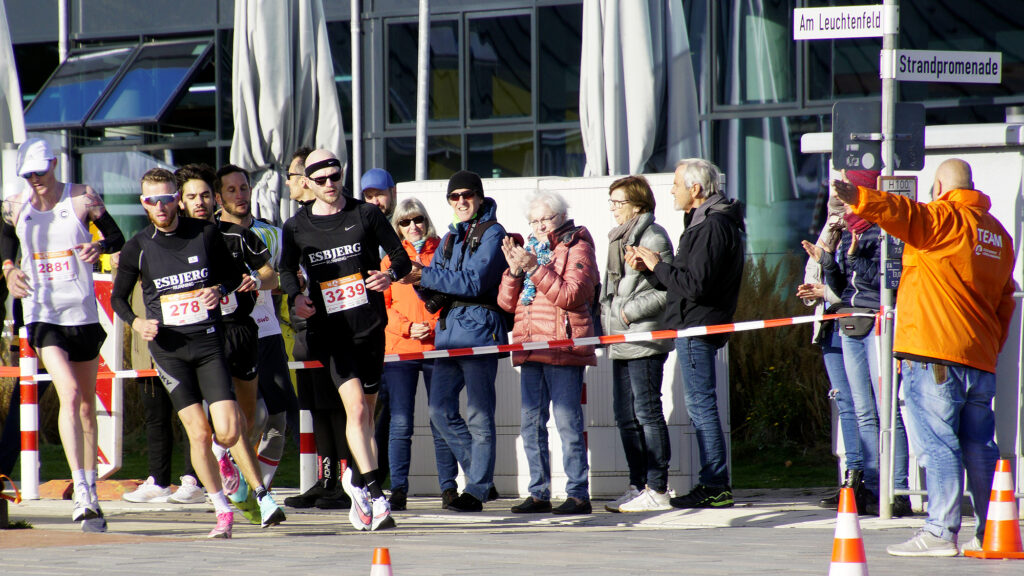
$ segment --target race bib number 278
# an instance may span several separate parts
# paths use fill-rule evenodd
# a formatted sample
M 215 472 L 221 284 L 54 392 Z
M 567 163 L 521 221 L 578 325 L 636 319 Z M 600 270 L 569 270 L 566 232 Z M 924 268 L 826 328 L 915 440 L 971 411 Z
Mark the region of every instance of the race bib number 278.
M 162 295 L 160 298 L 163 323 L 170 326 L 181 326 L 193 324 L 208 319 L 208 311 L 200 300 L 201 289 L 187 292 Z

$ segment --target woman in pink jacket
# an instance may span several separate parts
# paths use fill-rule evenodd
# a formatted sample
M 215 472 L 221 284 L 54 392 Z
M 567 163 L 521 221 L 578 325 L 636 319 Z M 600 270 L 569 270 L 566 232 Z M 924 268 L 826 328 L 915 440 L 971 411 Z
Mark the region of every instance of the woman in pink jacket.
M 530 198 L 527 214 L 532 232 L 525 246 L 520 246 L 509 236 L 504 240 L 502 248 L 509 265 L 499 289 L 498 305 L 516 316 L 512 339 L 517 343 L 593 336 L 594 330 L 591 309 L 599 276 L 593 239 L 588 231 L 567 218 L 567 204 L 559 194 L 543 191 Z M 514 352 L 513 363 L 521 367 L 522 437 L 531 475 L 530 496 L 510 510 L 515 513 L 588 514 L 592 509 L 589 495 L 588 466 L 581 401 L 584 367 L 597 365 L 593 346 Z M 568 499 L 553 510 L 550 501 L 550 469 L 547 427 L 549 404 L 554 407 L 555 419 L 562 445 L 564 470 L 568 478 L 566 489 Z

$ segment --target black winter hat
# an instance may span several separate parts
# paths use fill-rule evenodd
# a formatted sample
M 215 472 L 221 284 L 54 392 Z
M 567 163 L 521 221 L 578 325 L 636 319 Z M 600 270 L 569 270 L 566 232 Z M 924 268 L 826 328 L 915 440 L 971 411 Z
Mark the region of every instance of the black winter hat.
M 483 195 L 483 188 L 481 179 L 479 175 L 470 171 L 463 170 L 456 173 L 450 178 L 447 189 L 448 193 L 461 189 L 467 189 L 475 191 Z

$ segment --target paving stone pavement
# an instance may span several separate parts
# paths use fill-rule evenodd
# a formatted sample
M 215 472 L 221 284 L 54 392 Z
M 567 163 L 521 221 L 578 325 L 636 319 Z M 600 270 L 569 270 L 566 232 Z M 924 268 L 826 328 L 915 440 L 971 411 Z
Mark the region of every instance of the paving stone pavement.
M 130 574 L 219 575 L 266 573 L 282 575 L 369 574 L 373 548 L 389 547 L 394 575 L 692 574 L 713 576 L 731 574 L 828 574 L 835 526 L 835 513 L 815 507 L 821 492 L 805 490 L 739 491 L 735 508 L 719 510 L 680 510 L 641 514 L 614 514 L 603 511 L 603 502 L 595 501 L 595 514 L 583 516 L 515 515 L 508 510 L 518 499 L 503 499 L 486 504 L 484 513 L 462 514 L 441 510 L 438 498 L 410 497 L 408 511 L 395 514 L 399 529 L 376 533 L 356 532 L 347 521 L 347 511 L 287 510 L 286 523 L 264 530 L 237 517 L 233 540 L 208 540 L 204 537 L 214 523 L 211 505 L 102 503 L 111 530 L 105 534 L 84 534 L 69 519 L 71 504 L 67 501 L 39 500 L 10 506 L 11 519 L 29 521 L 33 530 L 0 530 L 0 575 Z M 874 518 L 861 518 L 869 569 L 873 576 L 1024 574 L 1024 561 L 984 561 L 965 558 L 909 559 L 887 556 L 885 546 L 908 539 L 924 521 L 920 516 L 884 521 Z M 963 534 L 973 536 L 973 520 L 965 518 Z M 285 489 L 275 493 L 279 502 L 297 491 Z

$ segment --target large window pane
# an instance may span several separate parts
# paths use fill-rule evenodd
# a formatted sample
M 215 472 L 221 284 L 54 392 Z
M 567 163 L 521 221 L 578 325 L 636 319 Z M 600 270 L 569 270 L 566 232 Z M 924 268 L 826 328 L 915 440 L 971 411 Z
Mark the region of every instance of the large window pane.
M 418 44 L 418 23 L 389 24 L 387 33 L 388 51 L 388 102 L 390 123 L 415 123 L 416 115 Z M 458 23 L 454 21 L 431 23 L 430 41 L 429 45 L 430 79 L 428 113 L 430 120 L 459 120 L 459 56 Z
M 468 169 L 477 173 L 484 178 L 535 176 L 533 156 L 533 132 L 512 132 L 494 134 L 480 134 L 468 136 Z
M 577 130 L 548 130 L 540 133 L 540 171 L 538 175 L 543 176 L 579 177 L 583 175 L 586 160 L 582 142 L 581 132 Z
M 539 122 L 579 121 L 579 92 L 582 37 L 582 4 L 538 8 L 539 60 L 539 81 L 540 87 Z
M 351 62 L 351 32 L 350 21 L 328 22 L 327 28 L 340 106 L 345 130 L 351 133 L 352 123 L 352 85 Z
M 60 67 L 29 106 L 25 113 L 26 128 L 32 130 L 79 127 L 96 102 L 105 91 L 121 67 L 133 51 L 134 46 L 97 52 L 76 54 L 69 57 Z
M 151 44 L 143 46 L 131 63 L 127 71 L 112 90 L 89 121 L 88 126 L 156 122 L 184 87 L 186 82 L 208 52 L 210 41 L 195 41 Z
M 780 0 L 757 2 L 742 0 L 725 0 L 719 4 L 718 65 L 718 100 L 720 104 L 737 105 L 751 103 L 793 102 L 795 91 L 795 43 L 792 39 L 792 2 Z
M 86 153 L 82 155 L 82 181 L 97 189 L 103 196 L 107 210 L 118 224 L 125 237 L 129 238 L 144 227 L 149 222 L 139 201 L 140 187 L 140 179 L 145 172 L 156 167 L 165 168 L 173 171 L 176 167 L 171 153 L 164 151 L 151 153 L 137 152 Z M 159 159 L 153 155 L 160 155 Z
M 531 52 L 530 15 L 473 19 L 469 21 L 469 88 L 470 114 L 472 119 L 481 119 L 530 116 L 532 112 L 531 99 Z
M 428 137 L 428 179 L 446 179 L 461 169 L 462 158 L 460 136 L 456 135 Z M 396 181 L 410 181 L 415 180 L 415 137 L 400 137 L 398 138 L 388 138 L 386 146 L 386 167 Z

